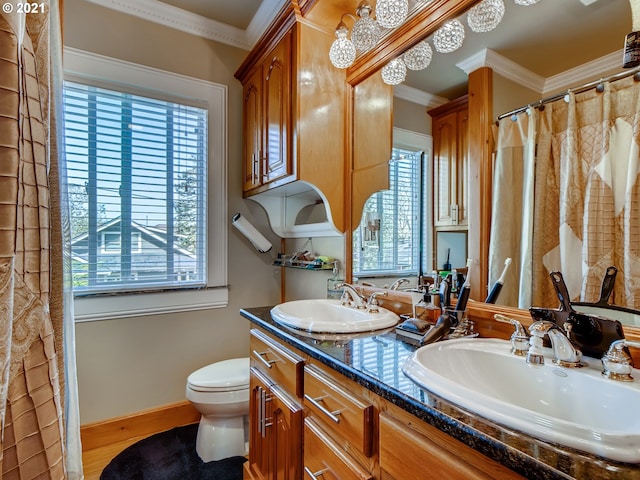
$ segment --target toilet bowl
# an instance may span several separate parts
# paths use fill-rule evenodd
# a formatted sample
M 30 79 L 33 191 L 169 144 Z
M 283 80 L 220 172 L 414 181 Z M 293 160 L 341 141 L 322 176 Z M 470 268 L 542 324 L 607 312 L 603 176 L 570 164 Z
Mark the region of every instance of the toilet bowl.
M 196 443 L 196 450 L 201 459 L 205 462 L 236 456 L 243 456 L 247 454 L 248 437 L 247 439 L 249 403 L 249 358 L 235 358 L 211 364 L 197 370 L 188 376 L 186 387 L 186 397 L 201 414 Z

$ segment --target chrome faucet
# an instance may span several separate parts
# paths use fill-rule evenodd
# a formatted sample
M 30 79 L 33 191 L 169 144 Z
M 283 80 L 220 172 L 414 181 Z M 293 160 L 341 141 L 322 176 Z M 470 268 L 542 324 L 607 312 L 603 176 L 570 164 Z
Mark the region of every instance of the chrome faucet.
M 627 339 L 620 339 L 612 342 L 608 350 L 602 358 L 603 369 L 602 374 L 609 379 L 620 381 L 633 381 L 632 373 L 633 369 L 633 360 L 626 347 L 631 346 L 636 348 L 640 348 L 640 343 L 636 341 L 632 341 Z
M 343 288 L 343 293 L 341 299 L 341 304 L 346 306 L 347 305 L 351 305 L 359 309 L 363 309 L 367 308 L 363 298 L 357 291 L 354 286 L 347 283 L 342 283 L 337 285 L 336 284 L 336 288 Z
M 398 289 L 402 284 L 409 283 L 409 280 L 405 278 L 399 278 L 391 284 L 388 288 L 390 290 L 398 290 Z
M 369 313 L 379 313 L 379 304 L 377 298 L 379 296 L 386 296 L 388 295 L 387 291 L 376 291 L 370 295 L 366 306 Z
M 531 335 L 529 351 L 527 353 L 526 362 L 532 364 L 540 364 L 544 363 L 541 349 L 544 335 L 547 334 L 551 342 L 554 353 L 554 363 L 562 366 L 575 368 L 584 366 L 581 364 L 582 353 L 569 337 L 571 329 L 571 323 L 564 323 L 565 332 L 555 323 L 547 321 L 535 321 L 529 328 Z

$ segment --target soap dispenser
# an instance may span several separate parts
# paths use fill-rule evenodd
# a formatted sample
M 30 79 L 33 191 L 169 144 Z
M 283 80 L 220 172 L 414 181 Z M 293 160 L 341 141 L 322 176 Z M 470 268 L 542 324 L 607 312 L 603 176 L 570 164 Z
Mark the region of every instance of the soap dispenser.
M 327 299 L 340 299 L 343 292 L 342 288 L 337 288 L 337 285 L 344 283 L 344 279 L 341 274 L 338 260 L 335 260 L 332 275 L 332 277 L 327 280 Z

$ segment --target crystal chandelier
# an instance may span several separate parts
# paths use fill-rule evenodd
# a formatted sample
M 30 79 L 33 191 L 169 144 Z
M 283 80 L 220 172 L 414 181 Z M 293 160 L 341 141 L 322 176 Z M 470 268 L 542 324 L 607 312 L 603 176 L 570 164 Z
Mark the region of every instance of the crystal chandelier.
M 376 9 L 375 11 L 376 19 L 380 26 L 387 28 L 393 28 L 397 27 L 403 23 L 407 16 L 409 7 L 408 0 L 378 0 L 376 4 Z
M 349 31 L 345 24 L 341 21 L 338 25 L 335 32 L 336 38 L 331 46 L 329 53 L 330 61 L 335 67 L 340 69 L 347 68 L 352 65 L 356 57 L 356 48 L 353 42 L 348 37 Z
M 392 60 L 386 65 L 382 68 L 381 75 L 383 80 L 386 84 L 393 85 L 397 85 L 403 82 L 406 76 L 407 70 L 406 66 L 403 60 L 399 57 Z
M 356 11 L 359 18 L 355 23 L 352 29 L 351 36 L 353 42 L 357 50 L 364 52 L 371 50 L 379 42 L 381 35 L 381 31 L 377 22 L 370 16 L 372 9 L 368 3 L 362 2 L 358 7 Z
M 484 0 L 469 10 L 467 17 L 468 24 L 472 31 L 477 32 L 488 32 L 496 28 L 503 18 L 505 11 L 505 6 L 503 0 Z
M 464 26 L 457 18 L 446 23 L 438 30 L 434 33 L 433 40 L 435 49 L 440 53 L 450 53 L 456 50 L 462 46 L 465 35 Z
M 539 2 L 539 0 L 514 0 L 515 4 L 525 6 L 529 6 Z
M 428 67 L 432 59 L 433 53 L 431 47 L 427 41 L 423 40 L 403 54 L 402 58 L 407 68 L 411 70 L 422 70 Z

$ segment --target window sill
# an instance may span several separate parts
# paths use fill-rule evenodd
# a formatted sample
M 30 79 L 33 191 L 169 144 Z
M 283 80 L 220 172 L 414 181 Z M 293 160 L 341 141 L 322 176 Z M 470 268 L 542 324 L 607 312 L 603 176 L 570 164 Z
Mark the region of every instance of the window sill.
M 117 296 L 111 295 L 96 297 L 80 297 L 74 299 L 75 321 L 80 322 L 107 320 L 141 316 L 192 311 L 226 307 L 228 303 L 228 287 L 196 290 L 178 290 L 170 292 L 146 293 Z

